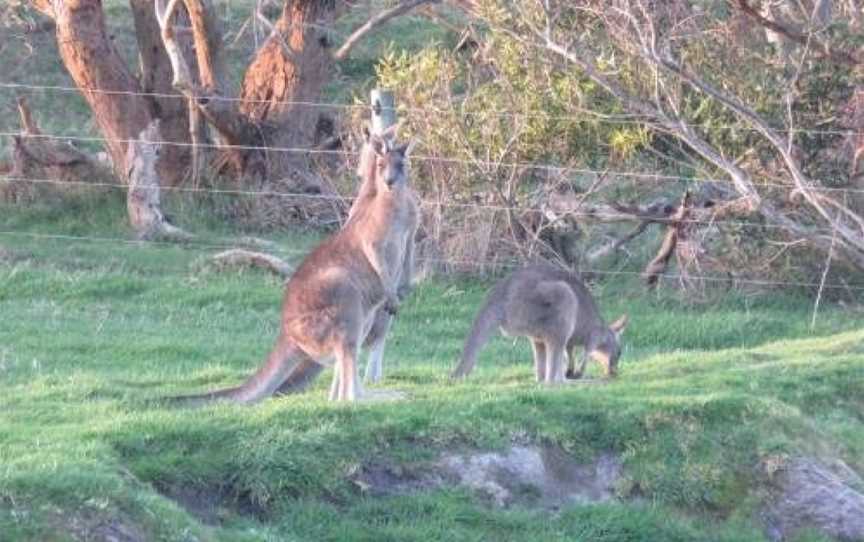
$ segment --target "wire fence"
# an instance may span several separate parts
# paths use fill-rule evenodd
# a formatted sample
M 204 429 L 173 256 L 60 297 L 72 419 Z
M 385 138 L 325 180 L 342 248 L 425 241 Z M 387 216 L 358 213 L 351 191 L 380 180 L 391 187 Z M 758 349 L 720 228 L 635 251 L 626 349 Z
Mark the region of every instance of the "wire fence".
M 516 118 L 535 117 L 553 120 L 588 121 L 586 115 L 592 117 L 589 121 L 599 123 L 647 125 L 653 120 L 643 115 L 604 115 L 588 109 L 578 108 L 578 114 L 563 115 L 546 113 L 542 111 L 528 111 L 522 112 L 497 110 L 480 112 L 447 110 L 430 106 L 421 108 L 402 106 L 397 106 L 398 111 L 418 113 L 455 114 L 465 117 L 485 117 Z M 89 93 L 169 99 L 188 100 L 187 96 L 177 93 L 167 93 L 106 89 L 57 85 L 39 85 L 10 82 L 0 82 L 0 88 L 16 90 L 66 92 L 75 94 Z M 215 95 L 207 95 L 208 99 L 213 101 L 240 102 L 249 104 L 264 103 L 284 106 L 344 110 L 368 110 L 368 104 L 268 99 L 260 99 Z M 864 135 L 864 133 L 854 129 L 834 130 L 799 128 L 781 128 L 773 128 L 779 133 L 822 135 Z M 748 132 L 760 132 L 757 128 L 730 124 L 706 123 L 683 123 L 683 125 L 695 128 L 727 129 Z
M 166 186 L 160 187 L 160 191 L 206 194 L 218 194 L 244 196 L 293 198 L 350 203 L 355 198 L 336 194 L 312 194 L 304 192 L 290 192 L 275 190 L 259 190 L 225 189 L 205 187 Z M 560 212 L 568 217 L 592 219 L 610 222 L 619 221 L 650 221 L 661 223 L 671 219 L 662 215 L 640 215 L 625 211 L 607 211 L 592 209 L 590 204 L 585 204 L 575 209 Z M 549 209 L 530 205 L 515 206 L 475 203 L 465 203 L 419 198 L 419 204 L 428 206 L 446 208 L 476 209 L 494 212 L 531 212 L 544 213 Z M 123 190 L 128 189 L 128 185 L 121 183 L 94 182 L 54 179 L 40 179 L 25 177 L 8 176 L 0 177 L 0 181 L 23 183 L 38 185 L 51 185 L 108 188 Z M 681 224 L 695 224 L 784 230 L 785 226 L 753 221 L 747 221 L 681 218 L 674 221 Z M 810 232 L 829 235 L 834 231 L 829 228 L 814 228 Z M 583 207 L 589 210 L 578 210 Z
M 548 171 L 560 174 L 569 173 L 573 174 L 630 178 L 648 182 L 706 183 L 732 185 L 732 181 L 717 177 L 704 177 L 646 172 L 606 170 L 529 162 L 513 162 L 412 154 L 410 160 L 466 165 L 478 167 Z M 195 146 L 206 149 L 219 149 L 292 153 L 314 155 L 358 156 L 360 152 L 351 150 L 269 146 L 263 145 L 239 145 L 208 143 L 196 143 L 162 140 L 147 142 L 152 145 L 185 147 Z M 109 138 L 101 136 L 87 136 L 48 134 L 31 134 L 9 131 L 0 131 L 0 137 L 17 137 L 25 139 L 42 139 L 69 142 L 74 141 L 108 143 L 131 143 L 139 140 L 124 138 Z M 832 193 L 864 193 L 864 189 L 844 187 L 809 186 L 810 191 Z M 794 185 L 790 184 L 766 182 L 757 182 L 756 186 L 762 188 L 794 189 Z
M 480 168 L 512 168 L 584 175 L 631 178 L 640 182 L 667 183 L 705 183 L 732 184 L 731 179 L 626 171 L 614 171 L 570 166 L 423 155 L 411 155 L 412 160 L 465 165 Z M 700 280 L 708 282 L 728 282 L 766 286 L 787 286 L 854 291 L 864 290 L 864 285 L 826 284 L 819 282 L 767 280 L 724 276 L 660 273 L 658 278 Z M 316 194 L 266 190 L 251 190 L 204 187 L 166 186 L 160 190 L 194 193 L 300 198 L 349 202 L 354 198 L 333 194 Z M 180 94 L 114 90 L 56 85 L 33 85 L 21 83 L 0 82 L 0 88 L 15 90 L 67 92 L 85 92 L 160 98 L 188 99 Z M 208 143 L 196 143 L 201 148 L 324 155 L 357 156 L 359 152 L 343 149 L 325 149 L 255 145 L 227 145 Z M 17 236 L 64 241 L 113 243 L 120 244 L 177 245 L 167 241 L 144 241 L 120 238 L 5 231 L 0 231 L 0 236 Z M 105 143 L 128 143 L 138 140 L 76 135 L 34 134 L 8 131 L 0 132 L 0 136 L 51 140 Z M 547 208 L 532 206 L 514 206 L 474 203 L 447 202 L 425 199 L 420 204 L 451 208 L 466 208 L 491 211 L 545 212 Z M 302 101 L 256 100 L 212 95 L 211 99 L 235 102 L 256 102 L 306 107 L 367 110 L 369 105 Z M 0 179 L 9 182 L 73 185 L 122 189 L 129 188 L 124 184 L 5 176 Z M 480 262 L 449 259 L 421 258 L 417 261 L 448 266 L 492 268 L 511 268 L 521 266 L 519 262 Z M 585 121 L 586 117 L 578 115 L 549 115 L 542 112 L 486 111 L 482 113 L 455 111 L 458 115 L 469 116 L 476 115 L 509 117 L 539 116 L 562 120 Z M 608 221 L 644 219 L 630 213 L 578 209 L 563 213 L 569 216 L 599 219 Z M 794 129 L 776 129 L 781 132 L 852 136 L 864 134 L 853 130 L 815 130 Z M 600 117 L 590 121 L 620 124 L 650 124 L 650 119 L 633 116 L 621 116 L 616 118 Z M 237 242 L 216 243 L 193 240 L 186 245 L 208 250 L 237 248 Z M 723 225 L 772 229 L 784 229 L 779 225 L 758 222 L 722 220 Z M 595 275 L 642 275 L 639 271 L 599 269 L 581 269 L 583 273 Z M 811 186 L 812 191 L 832 193 L 864 193 L 864 189 L 843 187 Z M 760 188 L 793 190 L 794 185 L 771 182 L 760 182 L 755 185 Z M 684 219 L 677 222 L 711 225 L 722 223 L 712 219 Z M 192 147 L 193 142 L 157 141 L 150 144 L 185 147 Z M 431 108 L 422 109 L 399 107 L 400 111 L 431 112 L 442 113 L 441 109 Z M 307 251 L 276 249 L 279 254 L 302 255 Z M 813 228 L 813 233 L 832 234 L 831 229 Z M 729 124 L 728 129 L 740 130 L 747 128 Z M 700 124 L 690 124 L 694 127 L 705 126 Z
M 15 231 L 0 231 L 0 237 L 20 237 L 44 240 L 81 242 L 86 243 L 104 243 L 128 246 L 163 246 L 177 248 L 186 246 L 204 250 L 216 249 L 225 250 L 239 248 L 243 243 L 235 242 L 222 243 L 190 239 L 181 244 L 171 241 L 128 239 L 129 238 L 57 234 Z M 844 284 L 806 281 L 785 281 L 736 277 L 731 275 L 707 275 L 672 273 L 657 273 L 658 278 L 678 280 L 700 280 L 708 282 L 744 284 L 757 286 L 815 288 L 827 290 L 844 290 L 850 292 L 864 291 L 864 284 Z M 460 259 L 420 257 L 417 262 L 457 268 L 514 269 L 524 266 L 524 262 L 510 261 L 479 262 L 475 260 L 464 260 Z M 640 277 L 644 275 L 640 271 L 591 268 L 582 268 L 578 271 L 583 275 L 600 276 L 621 276 Z M 266 251 L 285 256 L 305 256 L 309 251 L 298 249 L 287 249 L 283 247 L 270 247 Z

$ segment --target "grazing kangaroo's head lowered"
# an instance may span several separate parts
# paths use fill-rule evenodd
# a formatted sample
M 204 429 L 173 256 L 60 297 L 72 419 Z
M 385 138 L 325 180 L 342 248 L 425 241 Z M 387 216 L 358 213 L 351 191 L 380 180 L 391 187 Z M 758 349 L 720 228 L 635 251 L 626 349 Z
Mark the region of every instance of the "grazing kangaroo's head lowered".
M 621 352 L 620 337 L 627 325 L 628 321 L 627 315 L 623 315 L 607 327 L 602 327 L 590 333 L 585 348 L 586 354 L 602 365 L 607 377 L 615 377 L 618 373 L 618 362 Z M 569 369 L 567 373 L 567 377 L 576 379 L 579 375 Z
M 624 315 L 611 325 L 606 325 L 600 314 L 593 297 L 578 275 L 546 263 L 539 263 L 518 269 L 495 285 L 478 313 L 464 346 L 461 361 L 453 373 L 453 377 L 465 377 L 473 370 L 479 352 L 497 328 L 509 336 L 526 336 L 531 342 L 534 354 L 535 374 L 538 381 L 549 384 L 562 383 L 568 378 L 581 378 L 589 358 L 597 360 L 603 367 L 608 378 L 618 374 L 618 361 L 621 353 L 620 336 L 627 324 L 627 319 Z M 574 350 L 579 346 L 584 347 L 579 366 L 575 365 Z M 569 358 L 569 369 L 564 373 L 564 357 Z

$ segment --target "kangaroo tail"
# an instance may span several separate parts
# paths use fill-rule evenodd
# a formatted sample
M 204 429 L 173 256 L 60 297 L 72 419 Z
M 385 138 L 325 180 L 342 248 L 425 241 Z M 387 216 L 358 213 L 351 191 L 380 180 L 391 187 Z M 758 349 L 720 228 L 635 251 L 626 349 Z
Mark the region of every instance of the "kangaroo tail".
M 168 398 L 174 402 L 189 405 L 197 405 L 217 400 L 228 400 L 246 404 L 254 403 L 274 394 L 300 364 L 307 361 L 305 354 L 289 340 L 281 336 L 269 355 L 265 364 L 240 386 L 212 391 L 202 394 L 179 396 Z
M 497 328 L 503 323 L 503 311 L 501 306 L 502 300 L 494 289 L 475 318 L 470 332 L 465 342 L 460 362 L 451 374 L 451 378 L 464 378 L 474 369 L 479 352 L 488 341 Z
M 281 386 L 274 392 L 274 396 L 279 396 L 301 392 L 309 386 L 323 371 L 325 367 L 308 356 L 304 356 L 298 363 Z

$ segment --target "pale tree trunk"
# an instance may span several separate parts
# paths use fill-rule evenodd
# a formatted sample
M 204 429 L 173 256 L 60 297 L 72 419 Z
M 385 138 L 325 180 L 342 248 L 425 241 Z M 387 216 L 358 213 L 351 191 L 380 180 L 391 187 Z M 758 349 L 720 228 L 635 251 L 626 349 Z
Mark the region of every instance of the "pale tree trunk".
M 160 182 L 156 167 L 156 163 L 162 139 L 158 120 L 154 120 L 142 131 L 137 140 L 129 143 L 127 160 L 128 166 L 128 177 L 127 208 L 131 224 L 138 238 L 144 240 L 162 240 L 183 241 L 189 239 L 190 235 L 169 223 L 161 210 L 160 195 Z
M 63 63 L 92 110 L 94 118 L 102 135 L 117 178 L 128 184 L 127 205 L 131 224 L 141 238 L 159 237 L 177 240 L 186 238 L 187 234 L 167 223 L 159 206 L 159 170 L 156 159 L 161 158 L 154 145 L 161 137 L 158 126 L 159 104 L 141 95 L 142 89 L 138 79 L 133 75 L 107 35 L 101 0 L 34 0 L 35 7 L 55 19 L 57 43 Z M 156 74 L 158 61 L 154 60 L 150 67 Z M 158 54 L 152 47 L 147 53 Z M 154 75 L 154 81 L 161 78 Z
M 158 94 L 163 96 L 144 96 L 150 107 L 152 118 L 160 118 L 160 132 L 166 141 L 180 144 L 163 146 L 157 168 L 160 177 L 166 185 L 178 185 L 185 179 L 190 159 L 190 135 L 188 127 L 189 115 L 185 97 L 168 97 L 164 95 L 178 94 L 172 87 L 172 68 L 161 39 L 152 0 L 130 0 L 134 22 L 139 55 L 140 86 L 145 93 Z M 192 47 L 191 40 L 185 40 L 184 49 L 190 51 Z

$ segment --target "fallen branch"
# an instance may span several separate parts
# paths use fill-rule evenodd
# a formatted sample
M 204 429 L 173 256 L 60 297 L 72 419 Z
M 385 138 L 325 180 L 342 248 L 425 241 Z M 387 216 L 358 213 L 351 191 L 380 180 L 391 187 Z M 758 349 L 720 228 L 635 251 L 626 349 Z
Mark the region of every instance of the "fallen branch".
M 213 262 L 220 268 L 233 267 L 260 267 L 280 277 L 287 277 L 293 272 L 293 268 L 285 261 L 275 256 L 260 252 L 256 252 L 243 249 L 231 249 L 218 253 L 212 257 Z
M 96 158 L 77 149 L 69 143 L 64 141 L 40 137 L 42 133 L 35 118 L 23 97 L 18 97 L 17 104 L 21 126 L 21 133 L 12 137 L 12 160 L 10 164 L 0 166 L 0 174 L 7 174 L 12 178 L 11 183 L 25 184 L 27 179 L 33 179 L 59 181 L 54 185 L 62 187 L 62 181 L 69 180 L 77 183 L 92 182 L 113 182 L 113 172 Z

